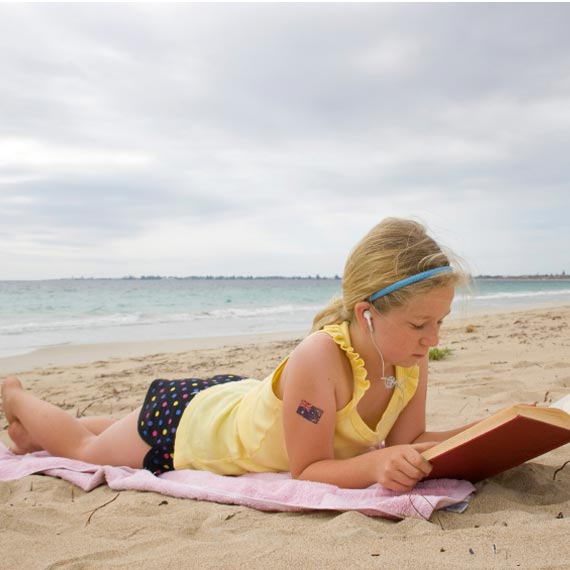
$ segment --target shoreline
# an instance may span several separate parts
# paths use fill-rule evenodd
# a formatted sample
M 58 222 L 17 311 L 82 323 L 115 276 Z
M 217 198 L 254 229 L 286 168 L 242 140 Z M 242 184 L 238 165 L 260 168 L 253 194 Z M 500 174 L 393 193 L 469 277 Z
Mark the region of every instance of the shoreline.
M 302 330 L 270 333 L 257 333 L 237 335 L 202 337 L 194 337 L 182 339 L 149 340 L 141 341 L 56 345 L 43 347 L 27 353 L 0 358 L 0 376 L 25 372 L 41 368 L 60 366 L 72 366 L 92 363 L 98 361 L 125 358 L 141 358 L 147 356 L 159 354 L 174 354 L 203 349 L 211 349 L 233 347 L 244 347 L 252 345 L 301 339 L 306 334 Z
M 307 330 L 298 330 L 262 333 L 251 333 L 236 335 L 228 335 L 133 341 L 113 341 L 105 343 L 75 343 L 42 347 L 26 353 L 0 357 L 0 377 L 49 367 L 83 365 L 99 361 L 124 358 L 139 358 L 159 354 L 174 354 L 203 349 L 218 349 L 230 347 L 246 347 L 252 345 L 276 342 L 299 341 L 307 334 Z M 504 307 L 496 308 L 475 309 L 471 307 L 465 306 L 448 316 L 442 328 L 442 339 L 446 329 L 462 326 L 486 317 L 515 316 L 522 316 L 547 310 L 570 310 L 570 305 L 543 304 L 530 307 L 513 306 L 510 310 Z

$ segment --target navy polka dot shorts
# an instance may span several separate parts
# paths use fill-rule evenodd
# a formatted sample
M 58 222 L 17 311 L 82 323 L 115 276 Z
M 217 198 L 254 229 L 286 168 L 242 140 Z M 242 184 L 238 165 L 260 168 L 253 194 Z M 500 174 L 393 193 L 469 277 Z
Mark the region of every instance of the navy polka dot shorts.
M 152 382 L 147 392 L 138 420 L 138 432 L 141 438 L 152 447 L 145 457 L 143 463 L 143 468 L 148 470 L 157 475 L 173 470 L 173 456 L 175 435 L 184 410 L 196 394 L 212 386 L 242 380 L 243 376 L 231 375 L 217 375 L 207 379 L 191 378 L 176 380 L 167 380 L 159 379 Z

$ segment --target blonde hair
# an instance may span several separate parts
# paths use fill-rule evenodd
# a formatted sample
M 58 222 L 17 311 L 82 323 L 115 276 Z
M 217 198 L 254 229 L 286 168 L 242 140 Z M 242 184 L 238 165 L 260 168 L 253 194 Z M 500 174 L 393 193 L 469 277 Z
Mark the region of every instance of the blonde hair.
M 470 281 L 467 272 L 461 268 L 461 261 L 450 252 L 445 250 L 432 238 L 428 235 L 425 227 L 419 223 L 411 220 L 395 218 L 387 218 L 370 230 L 354 248 L 346 261 L 342 283 L 342 296 L 333 299 L 328 306 L 317 314 L 313 321 L 312 331 L 317 331 L 328 325 L 352 320 L 356 303 L 366 300 L 374 293 L 396 282 L 421 272 L 439 267 L 452 265 L 454 270 L 440 273 L 430 278 L 411 284 L 379 298 L 372 303 L 379 312 L 386 312 L 393 308 L 406 305 L 414 296 L 448 284 L 456 285 Z

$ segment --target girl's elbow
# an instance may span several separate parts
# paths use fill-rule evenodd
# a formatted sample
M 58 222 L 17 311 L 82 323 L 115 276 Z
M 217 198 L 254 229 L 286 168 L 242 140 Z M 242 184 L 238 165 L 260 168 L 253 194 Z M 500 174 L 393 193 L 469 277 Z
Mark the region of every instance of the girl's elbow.
M 291 467 L 290 470 L 290 474 L 292 479 L 297 480 L 302 480 L 304 479 L 303 474 L 305 470 L 300 468 Z
M 313 480 L 315 473 L 314 469 L 312 467 L 316 464 L 312 463 L 302 466 L 290 466 L 290 474 L 292 479 L 297 480 Z

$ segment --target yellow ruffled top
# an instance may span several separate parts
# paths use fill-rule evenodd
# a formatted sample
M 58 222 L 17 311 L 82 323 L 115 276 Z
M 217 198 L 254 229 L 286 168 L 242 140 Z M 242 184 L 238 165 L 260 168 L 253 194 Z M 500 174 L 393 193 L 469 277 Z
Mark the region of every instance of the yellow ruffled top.
M 275 387 L 287 362 L 288 356 L 274 372 L 262 381 L 250 379 L 211 387 L 195 396 L 184 412 L 176 435 L 174 455 L 174 469 L 192 468 L 211 471 L 221 474 L 240 474 L 248 472 L 289 471 L 282 421 L 282 402 L 275 394 Z M 395 389 L 385 412 L 374 430 L 370 428 L 358 414 L 357 405 L 370 386 L 363 360 L 353 349 L 349 332 L 349 322 L 331 325 L 314 334 L 329 334 L 346 355 L 352 367 L 354 382 L 353 398 L 345 407 L 337 412 L 334 439 L 335 458 L 342 459 L 361 454 L 384 440 L 400 414 L 416 391 L 419 377 L 419 367 L 406 368 L 396 367 L 396 380 L 401 383 L 402 390 Z
M 358 404 L 368 389 L 370 385 L 363 359 L 354 350 L 352 346 L 349 331 L 349 322 L 343 322 L 342 324 L 326 326 L 323 330 L 328 333 L 345 353 L 351 364 L 354 381 L 354 388 L 352 400 L 342 409 L 337 412 L 334 446 L 336 458 L 346 458 L 361 454 L 371 447 L 377 445 L 385 439 L 402 411 L 415 393 L 418 385 L 419 377 L 419 366 L 408 368 L 395 366 L 395 376 L 402 389 L 395 389 L 386 409 L 374 430 L 369 427 L 358 413 L 357 408 Z

